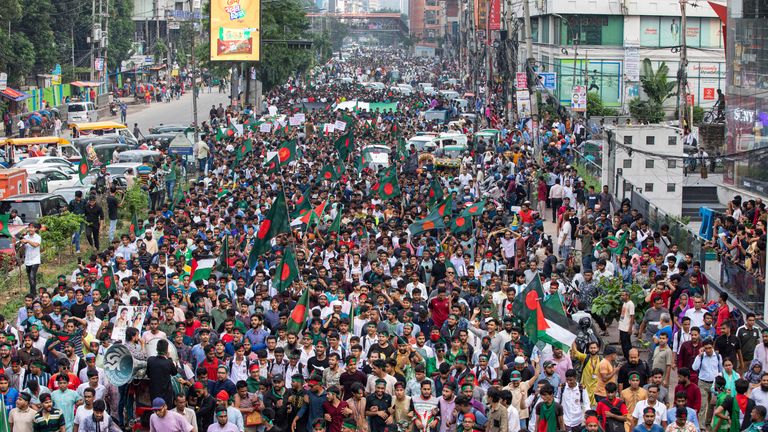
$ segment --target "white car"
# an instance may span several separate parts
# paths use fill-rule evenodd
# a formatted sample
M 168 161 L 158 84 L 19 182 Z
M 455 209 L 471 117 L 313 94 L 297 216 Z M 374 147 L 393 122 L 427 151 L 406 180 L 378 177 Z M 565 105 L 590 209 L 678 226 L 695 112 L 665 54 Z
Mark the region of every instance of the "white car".
M 32 157 L 24 159 L 14 165 L 14 167 L 21 168 L 25 168 L 33 166 L 62 166 L 71 167 L 74 165 L 65 158 L 53 156 L 43 156 L 41 157 Z
M 80 184 L 79 174 L 70 174 L 56 167 L 45 167 L 38 170 L 34 170 L 33 174 L 44 175 L 46 179 L 48 187 L 48 192 L 51 193 L 60 188 L 71 187 Z
M 371 88 L 375 90 L 382 90 L 386 89 L 386 87 L 384 83 L 378 82 L 373 82 L 366 84 L 366 87 Z

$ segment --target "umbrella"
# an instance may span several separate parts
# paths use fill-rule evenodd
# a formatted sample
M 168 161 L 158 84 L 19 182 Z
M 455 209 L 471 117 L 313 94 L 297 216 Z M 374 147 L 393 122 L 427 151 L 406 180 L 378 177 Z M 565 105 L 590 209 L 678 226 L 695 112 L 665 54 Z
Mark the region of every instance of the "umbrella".
M 34 112 L 35 113 L 30 114 L 28 118 L 29 123 L 34 126 L 39 125 L 41 124 L 43 119 L 42 118 L 38 113 Z

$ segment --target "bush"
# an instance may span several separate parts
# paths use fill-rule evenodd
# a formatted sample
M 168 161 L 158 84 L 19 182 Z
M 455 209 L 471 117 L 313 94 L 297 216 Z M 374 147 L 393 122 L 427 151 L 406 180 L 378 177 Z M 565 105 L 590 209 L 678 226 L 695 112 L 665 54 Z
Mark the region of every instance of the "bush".
M 693 123 L 694 125 L 698 125 L 702 123 L 705 112 L 704 108 L 703 108 L 699 106 L 694 106 L 693 109 Z
M 630 294 L 630 299 L 635 303 L 635 322 L 641 322 L 645 312 L 649 306 L 645 301 L 645 293 L 643 289 L 640 285 L 634 284 L 625 285 L 622 279 L 617 277 L 602 278 L 597 286 L 602 290 L 601 295 L 593 300 L 591 312 L 604 318 L 606 325 L 610 325 L 614 321 L 619 319 L 622 307 L 621 294 L 624 289 L 628 290 Z
M 664 119 L 664 112 L 662 106 L 655 102 L 649 100 L 645 101 L 637 97 L 630 100 L 629 107 L 630 114 L 639 122 L 644 123 L 661 123 Z
M 148 192 L 142 188 L 142 186 L 136 181 L 133 186 L 126 191 L 123 201 L 121 218 L 126 219 L 130 219 L 135 211 L 138 218 L 145 218 L 147 214 L 149 204 L 148 201 Z
M 81 224 L 85 223 L 85 219 L 81 216 L 73 213 L 65 212 L 64 214 L 53 216 L 45 216 L 39 219 L 39 223 L 45 227 L 40 233 L 42 240 L 42 251 L 47 257 L 56 256 L 59 264 L 61 264 L 62 253 L 60 252 L 69 244 L 74 233 L 80 229 Z

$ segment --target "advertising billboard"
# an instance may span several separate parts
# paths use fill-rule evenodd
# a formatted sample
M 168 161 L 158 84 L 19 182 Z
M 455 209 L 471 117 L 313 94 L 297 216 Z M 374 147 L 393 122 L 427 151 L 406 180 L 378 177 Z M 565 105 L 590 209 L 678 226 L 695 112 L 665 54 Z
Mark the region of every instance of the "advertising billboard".
M 211 0 L 210 56 L 212 61 L 258 61 L 260 57 L 260 0 Z

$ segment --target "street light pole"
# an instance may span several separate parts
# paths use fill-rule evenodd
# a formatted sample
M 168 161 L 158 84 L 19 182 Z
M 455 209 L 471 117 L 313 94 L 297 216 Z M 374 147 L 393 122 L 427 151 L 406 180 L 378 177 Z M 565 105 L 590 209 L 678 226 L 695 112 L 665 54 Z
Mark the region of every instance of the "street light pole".
M 195 26 L 194 9 L 193 0 L 189 0 L 190 6 L 190 11 L 192 15 L 192 30 L 191 53 L 192 81 L 193 112 L 193 124 L 195 145 L 199 140 L 198 115 L 198 93 L 196 77 L 197 79 L 197 69 L 195 49 L 196 43 L 196 35 L 197 37 Z
M 524 21 L 525 29 L 525 40 L 527 56 L 526 67 L 527 80 L 531 98 L 531 109 L 532 125 L 533 147 L 537 154 L 537 159 L 540 164 L 542 161 L 542 156 L 539 147 L 538 133 L 539 127 L 538 123 L 539 119 L 538 102 L 538 85 L 537 80 L 533 79 L 534 75 L 535 59 L 533 56 L 532 39 L 532 32 L 529 0 L 523 0 Z

